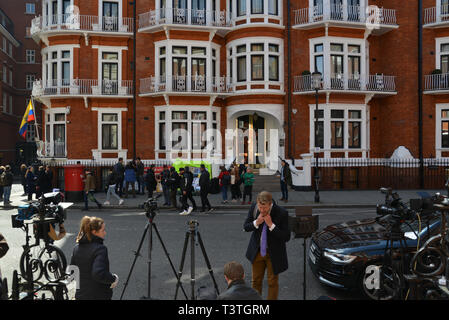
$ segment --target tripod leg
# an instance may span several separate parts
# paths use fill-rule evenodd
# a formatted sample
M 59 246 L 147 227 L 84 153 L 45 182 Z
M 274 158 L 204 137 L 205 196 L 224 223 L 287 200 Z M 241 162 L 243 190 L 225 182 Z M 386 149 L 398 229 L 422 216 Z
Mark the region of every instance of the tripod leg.
M 206 252 L 201 236 L 199 232 L 197 232 L 198 236 L 199 243 L 208 268 L 210 274 L 214 284 L 217 294 L 218 295 L 219 295 L 219 291 L 218 286 L 215 279 L 211 265 Z
M 195 300 L 195 234 L 192 230 L 191 239 L 191 300 Z
M 137 259 L 140 255 L 140 251 L 142 246 L 147 232 L 149 228 L 149 224 L 147 222 L 144 232 L 142 236 L 137 250 L 135 253 L 135 257 L 133 262 L 129 273 L 122 292 L 120 298 L 120 300 L 122 300 L 124 293 L 126 289 L 134 267 Z
M 153 227 L 160 242 L 167 258 L 169 262 L 174 274 L 178 281 L 178 276 L 175 268 L 170 258 L 170 256 L 161 237 L 159 232 L 155 223 L 152 223 Z M 188 299 L 187 295 L 182 285 L 182 283 L 180 283 L 180 286 L 183 293 L 186 299 Z
M 184 265 L 187 247 L 188 241 L 190 234 L 191 233 L 187 232 L 186 235 L 183 249 L 182 254 L 180 268 L 178 274 L 178 276 L 176 288 L 174 300 L 178 299 L 177 298 L 179 287 L 181 284 L 181 280 L 183 267 Z

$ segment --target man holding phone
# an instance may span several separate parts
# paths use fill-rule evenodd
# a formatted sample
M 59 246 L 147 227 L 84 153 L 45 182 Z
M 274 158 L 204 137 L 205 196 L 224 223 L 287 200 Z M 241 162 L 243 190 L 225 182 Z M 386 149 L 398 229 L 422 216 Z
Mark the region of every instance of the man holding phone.
M 257 202 L 251 206 L 244 224 L 244 230 L 252 233 L 246 254 L 246 256 L 252 264 L 252 286 L 262 297 L 262 284 L 266 269 L 267 270 L 268 290 L 268 300 L 277 300 L 279 289 L 278 275 L 288 269 L 288 263 L 286 247 L 286 242 L 290 240 L 290 232 L 288 228 L 288 214 L 286 210 L 278 205 L 273 201 L 271 193 L 263 190 L 257 197 Z

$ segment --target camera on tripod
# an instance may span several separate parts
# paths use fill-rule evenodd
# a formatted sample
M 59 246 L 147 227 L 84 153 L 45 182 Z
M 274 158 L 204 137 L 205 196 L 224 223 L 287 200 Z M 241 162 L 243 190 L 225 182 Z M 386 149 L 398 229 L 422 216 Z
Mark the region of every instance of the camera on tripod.
M 156 216 L 156 212 L 158 208 L 158 206 L 157 201 L 153 198 L 149 198 L 143 205 L 147 218 L 152 219 Z

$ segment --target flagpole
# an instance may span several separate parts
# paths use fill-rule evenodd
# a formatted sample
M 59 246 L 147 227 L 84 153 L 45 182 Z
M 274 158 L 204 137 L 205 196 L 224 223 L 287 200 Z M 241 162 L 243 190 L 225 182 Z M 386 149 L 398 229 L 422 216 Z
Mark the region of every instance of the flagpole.
M 37 114 L 36 110 L 34 106 L 34 100 L 32 94 L 31 97 L 31 101 L 33 109 L 35 125 L 35 129 L 37 136 L 37 141 L 40 141 L 38 125 L 37 124 Z M 36 142 L 36 137 L 35 140 Z

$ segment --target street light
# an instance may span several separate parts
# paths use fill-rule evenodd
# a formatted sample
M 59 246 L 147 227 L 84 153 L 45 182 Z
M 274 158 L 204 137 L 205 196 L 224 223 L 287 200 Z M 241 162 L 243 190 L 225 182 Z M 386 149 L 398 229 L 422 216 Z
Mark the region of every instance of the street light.
M 315 129 L 314 127 L 315 135 L 315 150 L 320 147 L 316 147 L 316 143 L 318 131 L 318 92 L 321 87 L 322 77 L 321 79 L 322 74 L 320 72 L 314 71 L 311 76 L 312 80 L 312 87 L 315 91 L 316 104 L 315 117 Z M 318 158 L 318 154 L 316 154 L 315 157 L 315 172 L 314 176 L 315 182 L 315 196 L 314 200 L 316 204 L 320 202 L 319 189 L 319 175 Z

